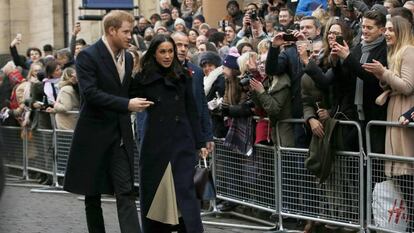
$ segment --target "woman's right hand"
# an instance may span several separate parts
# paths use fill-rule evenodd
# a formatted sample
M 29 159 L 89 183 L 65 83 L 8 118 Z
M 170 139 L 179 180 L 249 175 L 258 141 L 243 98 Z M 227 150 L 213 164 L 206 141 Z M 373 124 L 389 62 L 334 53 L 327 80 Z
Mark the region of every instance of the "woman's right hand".
M 323 138 L 324 136 L 324 129 L 322 123 L 318 120 L 314 118 L 310 118 L 308 122 L 314 135 L 318 136 L 319 138 Z

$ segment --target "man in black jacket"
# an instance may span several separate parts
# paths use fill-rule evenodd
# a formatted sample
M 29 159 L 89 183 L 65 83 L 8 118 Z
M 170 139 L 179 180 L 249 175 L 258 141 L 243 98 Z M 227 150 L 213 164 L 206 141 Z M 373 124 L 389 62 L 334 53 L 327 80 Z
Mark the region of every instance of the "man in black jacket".
M 387 108 L 387 104 L 380 106 L 375 103 L 376 98 L 383 92 L 378 80 L 372 73 L 366 71 L 362 68 L 362 64 L 372 62 L 376 60 L 387 66 L 387 46 L 383 34 L 385 31 L 386 16 L 378 11 L 366 11 L 363 17 L 362 24 L 362 34 L 363 38 L 360 44 L 358 45 L 350 52 L 347 45 L 342 46 L 337 43 L 333 49 L 333 53 L 336 53 L 343 61 L 343 66 L 347 67 L 353 75 L 349 78 L 357 79 L 356 85 L 355 98 L 354 102 L 357 108 L 359 120 L 363 129 L 370 120 L 386 120 Z M 371 135 L 375 135 L 375 140 L 371 140 L 373 152 L 380 153 L 384 153 L 385 137 L 385 127 L 371 129 Z

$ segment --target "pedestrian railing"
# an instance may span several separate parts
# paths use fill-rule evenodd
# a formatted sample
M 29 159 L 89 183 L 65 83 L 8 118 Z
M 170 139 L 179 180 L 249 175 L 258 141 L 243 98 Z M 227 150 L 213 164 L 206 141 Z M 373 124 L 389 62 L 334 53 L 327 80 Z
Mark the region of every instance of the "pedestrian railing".
M 26 164 L 27 164 L 25 153 L 25 149 L 24 142 L 21 137 L 21 128 L 19 127 L 4 126 L 0 126 L 0 139 L 2 142 L 2 148 L 0 148 L 0 152 L 2 156 L 5 167 L 19 169 L 23 171 L 23 177 L 21 178 L 26 178 L 27 172 L 27 168 Z
M 269 146 L 258 145 L 254 146 L 253 154 L 249 156 L 234 152 L 224 145 L 224 139 L 215 139 L 215 152 L 213 156 L 212 168 L 216 187 L 217 199 L 223 200 L 260 210 L 276 214 L 277 207 L 276 188 L 275 182 L 276 178 L 275 167 L 275 151 L 273 147 Z M 261 225 L 233 224 L 219 222 L 207 221 L 203 221 L 204 224 L 227 226 L 243 228 L 268 230 L 276 228 L 276 224 L 271 222 L 238 213 L 234 211 L 225 212 L 225 214 L 232 215 L 252 221 Z M 224 214 L 217 209 L 214 201 L 213 211 L 208 213 L 203 214 L 204 216 Z
M 355 129 L 356 150 L 345 150 L 337 152 L 330 177 L 322 184 L 305 168 L 304 162 L 308 155 L 308 149 L 279 146 L 275 147 L 260 145 L 254 145 L 254 154 L 247 156 L 234 152 L 227 147 L 222 139 L 215 139 L 215 149 L 210 161 L 218 199 L 232 202 L 279 216 L 278 223 L 240 214 L 235 212 L 223 212 L 217 209 L 216 201 L 212 201 L 212 210 L 201 214 L 205 216 L 226 214 L 235 215 L 258 223 L 261 225 L 233 224 L 207 220 L 202 222 L 206 224 L 267 230 L 278 228 L 283 231 L 283 218 L 292 218 L 315 221 L 338 226 L 351 228 L 361 232 L 367 231 L 402 232 L 399 224 L 381 225 L 374 215 L 373 203 L 375 202 L 373 192 L 376 185 L 384 181 L 392 181 L 399 193 L 400 201 L 386 211 L 390 220 L 395 222 L 397 217 L 402 221 L 413 222 L 414 164 L 414 158 L 375 153 L 371 151 L 370 130 L 373 126 L 394 127 L 403 127 L 397 123 L 371 121 L 366 128 L 367 157 L 363 151 L 363 144 L 361 128 L 358 123 L 351 121 L 340 121 L 339 125 Z M 36 171 L 54 176 L 54 182 L 51 187 L 61 189 L 58 177 L 64 176 L 73 134 L 73 130 L 35 130 L 31 134 L 17 127 L 0 126 L 2 145 L 1 151 L 6 167 L 23 170 L 23 179 L 28 179 L 28 171 Z M 407 176 L 387 177 L 384 172 L 384 164 L 403 163 L 408 165 Z M 303 120 L 293 119 L 279 122 L 276 126 L 278 145 L 280 145 L 280 138 L 286 135 L 279 135 L 279 127 L 281 123 L 296 124 L 304 124 Z M 138 182 L 139 148 L 137 144 L 134 149 L 135 159 L 135 177 Z M 364 170 L 366 162 L 366 174 Z
M 374 151 L 372 140 L 376 139 L 375 135 L 371 135 L 373 127 L 387 127 L 387 131 L 394 130 L 393 135 L 403 136 L 402 138 L 391 137 L 387 135 L 389 142 L 393 142 L 390 146 L 401 144 L 401 139 L 406 140 L 403 135 L 414 134 L 414 124 L 403 126 L 396 122 L 370 121 L 366 128 L 367 152 L 367 188 L 366 192 L 367 198 L 367 231 L 370 232 L 374 231 L 379 232 L 413 232 L 414 210 L 414 155 L 407 156 L 387 154 L 383 152 Z M 402 151 L 395 147 L 394 151 Z M 412 150 L 408 148 L 403 148 L 405 149 Z
M 319 222 L 345 227 L 357 229 L 363 232 L 364 223 L 363 212 L 364 208 L 363 201 L 363 177 L 359 174 L 363 174 L 363 165 L 364 161 L 361 129 L 358 123 L 350 121 L 340 121 L 337 127 L 352 127 L 356 129 L 355 140 L 358 145 L 356 151 L 338 151 L 333 162 L 330 176 L 324 183 L 320 184 L 314 175 L 311 174 L 305 167 L 305 160 L 308 156 L 308 149 L 278 146 L 278 184 L 279 202 L 280 228 L 283 229 L 283 217 L 288 217 Z M 279 121 L 277 124 L 277 134 L 278 141 L 277 145 L 281 145 L 280 139 L 286 135 L 280 135 L 279 128 L 280 124 L 304 124 L 304 120 L 292 120 Z

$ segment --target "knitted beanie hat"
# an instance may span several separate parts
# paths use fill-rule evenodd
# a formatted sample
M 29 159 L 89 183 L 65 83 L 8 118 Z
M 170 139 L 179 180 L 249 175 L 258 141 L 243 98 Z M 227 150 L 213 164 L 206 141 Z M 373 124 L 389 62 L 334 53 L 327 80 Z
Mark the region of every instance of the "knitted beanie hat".
M 241 55 L 238 52 L 237 48 L 233 47 L 231 49 L 230 47 L 229 53 L 225 58 L 223 62 L 223 66 L 225 66 L 232 69 L 238 70 L 239 68 L 237 61 L 237 58 Z
M 183 26 L 187 26 L 186 25 L 185 21 L 181 18 L 177 18 L 174 23 L 174 27 L 179 24 L 182 24 Z
M 211 51 L 208 51 L 201 53 L 199 59 L 199 65 L 202 66 L 207 63 L 211 64 L 217 67 L 219 67 L 221 64 L 221 60 L 220 56 L 216 53 Z

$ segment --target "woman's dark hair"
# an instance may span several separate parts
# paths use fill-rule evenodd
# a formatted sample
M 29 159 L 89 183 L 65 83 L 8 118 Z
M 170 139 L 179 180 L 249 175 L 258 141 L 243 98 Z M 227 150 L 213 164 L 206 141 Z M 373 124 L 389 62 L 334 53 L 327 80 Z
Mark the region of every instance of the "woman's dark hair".
M 76 45 L 80 45 L 84 46 L 87 45 L 86 41 L 83 39 L 81 38 L 76 40 Z
M 200 35 L 198 31 L 199 30 L 197 30 L 193 28 L 189 29 L 187 32 L 187 37 L 189 35 L 190 31 L 191 31 L 195 32 L 198 37 Z
M 168 35 L 159 34 L 154 37 L 151 42 L 148 49 L 142 59 L 141 65 L 142 69 L 143 76 L 151 75 L 152 73 L 157 71 L 159 66 L 157 63 L 155 56 L 156 54 L 156 50 L 158 49 L 159 45 L 163 43 L 164 42 L 169 42 L 173 45 L 174 55 L 173 61 L 171 65 L 172 67 L 171 66 L 172 75 L 177 78 L 183 73 L 182 67 L 178 59 L 176 45 L 173 39 Z
M 49 78 L 53 76 L 53 74 L 58 66 L 59 65 L 56 60 L 51 60 L 46 63 L 45 68 L 46 77 Z
M 53 48 L 51 44 L 45 44 L 43 47 L 43 51 L 48 52 L 53 52 Z
M 27 57 L 30 57 L 30 53 L 33 49 L 33 51 L 37 51 L 41 57 L 42 55 L 42 53 L 40 49 L 36 47 L 31 47 L 27 49 L 26 54 Z
M 213 43 L 209 42 L 203 42 L 199 44 L 201 45 L 205 45 L 206 47 L 206 51 L 216 52 L 216 53 L 218 52 L 216 47 Z
M 241 43 L 238 45 L 236 47 L 239 53 L 239 54 L 243 54 L 242 53 L 243 48 L 247 46 L 248 47 L 249 47 L 253 50 L 251 51 L 255 51 L 255 50 L 252 44 L 251 44 L 247 42 L 242 42 L 244 43 Z
M 178 12 L 179 16 L 177 17 L 181 18 L 182 14 L 180 8 L 176 7 L 173 7 L 171 10 L 172 13 L 172 10 L 176 9 Z
M 397 7 L 390 10 L 391 17 L 398 16 L 400 16 L 406 19 L 412 24 L 413 24 L 413 15 L 411 11 L 406 8 L 402 7 Z
M 214 43 L 217 48 L 218 48 L 220 43 L 222 43 L 225 39 L 226 38 L 225 33 L 221 32 L 217 32 L 212 34 L 209 36 L 209 42 L 210 42 Z
M 323 64 L 325 65 L 329 64 L 329 55 L 331 51 L 331 49 L 329 49 L 328 42 L 328 33 L 330 29 L 333 25 L 338 25 L 341 29 L 342 34 L 343 38 L 346 42 L 350 48 L 352 48 L 353 34 L 353 30 L 349 27 L 347 23 L 341 19 L 334 19 L 328 23 L 325 31 L 323 40 L 325 45 L 324 46 L 324 57 Z
M 157 20 L 155 21 L 157 21 L 161 20 L 161 16 L 159 14 L 155 13 L 150 16 L 150 20 L 154 18 Z
M 208 38 L 213 34 L 218 32 L 219 31 L 215 28 L 212 28 L 208 29 L 207 33 L 204 35 Z

